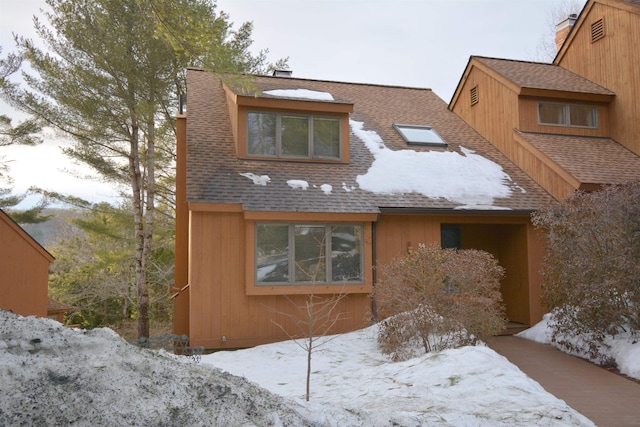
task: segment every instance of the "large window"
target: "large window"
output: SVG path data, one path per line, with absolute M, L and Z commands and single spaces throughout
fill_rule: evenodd
M 573 104 L 565 104 L 540 102 L 538 105 L 538 120 L 539 124 L 578 127 L 597 128 L 597 108 L 593 106 Z
M 303 224 L 257 223 L 255 229 L 256 285 L 289 285 L 336 284 L 363 283 L 363 226 L 358 224 Z
M 307 158 L 320 158 L 339 159 L 341 154 L 341 118 L 334 117 L 290 114 L 275 112 L 247 112 L 247 152 L 249 156 L 270 157 Z

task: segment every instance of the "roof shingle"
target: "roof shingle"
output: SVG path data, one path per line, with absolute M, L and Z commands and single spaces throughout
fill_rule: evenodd
M 190 202 L 241 203 L 245 210 L 262 211 L 378 213 L 381 207 L 425 209 L 458 209 L 461 204 L 442 198 L 430 198 L 418 193 L 386 194 L 374 193 L 360 189 L 356 181 L 358 175 L 366 174 L 375 157 L 351 131 L 349 164 L 329 164 L 237 159 L 225 94 L 219 77 L 203 71 L 188 70 L 187 160 L 187 198 Z M 440 136 L 448 142 L 446 150 L 461 153 L 462 146 L 500 165 L 511 180 L 509 184 L 513 190 L 509 197 L 494 200 L 494 206 L 508 209 L 531 211 L 552 200 L 546 192 L 454 113 L 448 110 L 446 104 L 429 89 L 425 89 L 261 76 L 252 81 L 260 90 L 275 89 L 304 89 L 331 93 L 337 100 L 354 104 L 354 111 L 349 118 L 363 123 L 366 129 L 375 131 L 390 150 L 404 150 L 429 151 L 429 148 L 408 147 L 392 127 L 392 123 L 422 124 L 432 126 Z M 256 185 L 242 173 L 270 176 L 271 180 L 267 185 Z M 309 184 L 308 190 L 294 189 L 286 183 L 292 179 L 306 180 Z M 324 184 L 331 185 L 332 191 L 327 193 L 320 188 Z
M 604 95 L 615 95 L 615 93 L 583 77 L 557 65 L 545 63 L 521 61 L 516 60 L 492 58 L 477 56 L 471 57 L 492 69 L 518 86 L 522 88 L 542 89 Z
M 564 135 L 529 133 L 515 131 L 550 159 L 561 167 L 583 184 L 596 184 L 601 185 L 622 184 L 632 180 L 640 179 L 640 157 L 612 139 L 608 138 L 587 137 Z

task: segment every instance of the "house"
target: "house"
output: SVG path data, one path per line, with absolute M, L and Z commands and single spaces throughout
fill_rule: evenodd
M 592 191 L 609 184 L 619 184 L 640 178 L 640 66 L 640 0 L 588 0 L 579 16 L 574 15 L 559 24 L 556 39 L 558 50 L 555 60 L 550 64 L 472 56 L 469 61 L 448 107 L 459 116 L 559 201 L 576 190 Z
M 17 314 L 25 316 L 32 315 L 40 317 L 47 317 L 49 304 L 48 293 L 48 282 L 49 266 L 54 260 L 53 256 L 7 215 L 4 211 L 0 210 L 0 309 L 10 310 Z
M 376 267 L 404 254 L 421 245 L 482 249 L 491 252 L 507 271 L 501 289 L 509 320 L 527 325 L 540 321 L 543 311 L 539 301 L 539 269 L 545 246 L 530 222 L 530 213 L 554 200 L 550 194 L 451 110 L 429 89 L 298 79 L 285 75 L 252 77 L 248 82 L 192 69 L 187 74 L 188 112 L 177 117 L 176 262 L 174 304 L 174 333 L 190 335 L 190 345 L 213 349 L 246 347 L 281 340 L 297 334 L 290 316 L 310 296 L 346 294 L 334 311 L 342 315 L 330 332 L 341 333 L 370 325 L 376 309 L 371 295 L 379 279 Z

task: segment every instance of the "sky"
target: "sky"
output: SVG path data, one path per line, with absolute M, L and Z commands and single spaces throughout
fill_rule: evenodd
M 471 55 L 528 60 L 540 60 L 542 53 L 540 41 L 554 37 L 550 14 L 568 0 L 273 0 L 217 0 L 218 10 L 227 12 L 236 29 L 243 22 L 253 21 L 253 53 L 268 48 L 268 61 L 288 57 L 293 77 L 326 80 L 430 88 L 448 103 Z M 23 191 L 33 184 L 49 190 L 86 197 L 93 201 L 109 200 L 117 193 L 107 185 L 94 183 L 86 179 L 70 178 L 64 170 L 77 170 L 81 167 L 73 164 L 60 153 L 61 142 L 48 137 L 43 147 L 4 148 L 0 154 L 10 161 L 15 191 Z M 44 0 L 0 0 L 0 41 L 4 55 L 13 49 L 12 33 L 34 37 L 32 15 L 42 16 L 39 9 L 48 7 Z M 18 116 L 4 104 L 0 104 L 0 113 L 18 120 Z
M 263 425 L 267 426 L 308 425 L 332 427 L 355 426 L 419 426 L 423 425 L 496 427 L 543 425 L 561 427 L 594 426 L 593 422 L 550 393 L 505 358 L 486 346 L 469 346 L 416 356 L 394 363 L 377 346 L 376 325 L 354 332 L 316 340 L 316 349 L 313 353 L 309 403 L 305 401 L 306 352 L 293 340 L 236 351 L 219 351 L 202 357 L 200 362 L 163 352 L 142 350 L 131 346 L 110 329 L 79 330 L 64 327 L 52 319 L 19 316 L 0 309 L 0 424 L 5 425 L 207 425 Z M 639 357 L 629 357 L 640 344 L 612 345 L 612 349 L 626 355 L 638 373 Z M 546 326 L 538 324 L 532 331 L 533 338 L 548 336 Z

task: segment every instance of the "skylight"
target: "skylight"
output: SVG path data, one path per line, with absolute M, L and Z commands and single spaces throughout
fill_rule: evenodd
M 400 124 L 393 124 L 393 128 L 397 131 L 406 142 L 411 145 L 442 146 L 447 146 L 446 142 L 429 126 L 412 125 Z

